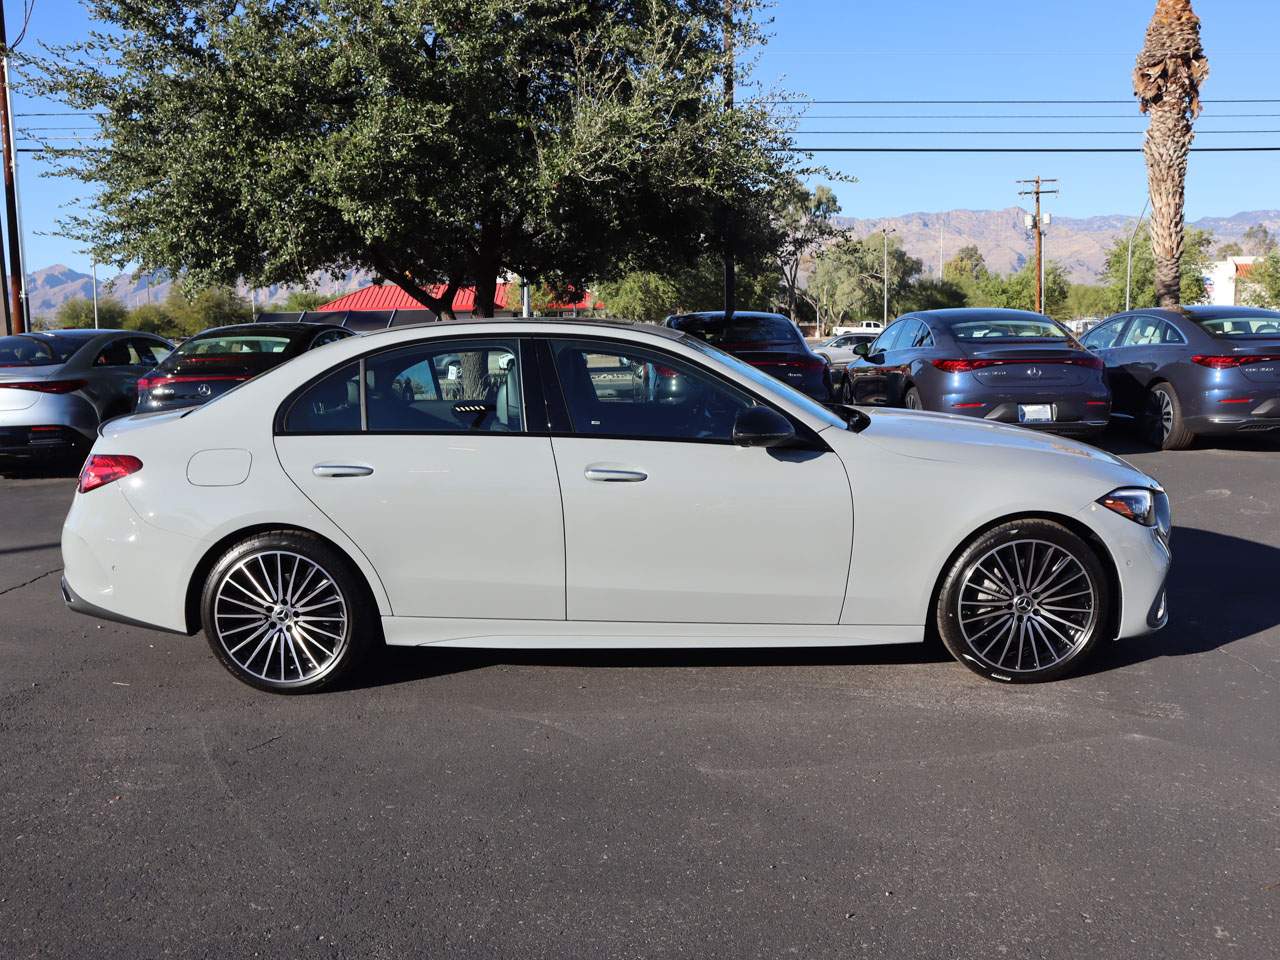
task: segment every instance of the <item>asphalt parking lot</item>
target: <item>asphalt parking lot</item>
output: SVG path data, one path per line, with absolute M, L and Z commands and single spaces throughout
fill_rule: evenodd
M 1175 510 L 1172 622 L 1162 634 L 1109 646 L 1082 677 L 1036 687 L 1004 687 L 979 679 L 935 649 L 617 654 L 394 651 L 352 688 L 298 699 L 258 693 L 231 679 L 200 638 L 186 639 L 88 620 L 65 611 L 58 592 L 58 534 L 74 481 L 28 476 L 0 480 L 0 957 L 855 957 L 1274 958 L 1280 930 L 1280 443 L 1264 440 L 1153 455 L 1116 436 L 1106 442 L 1168 488 Z

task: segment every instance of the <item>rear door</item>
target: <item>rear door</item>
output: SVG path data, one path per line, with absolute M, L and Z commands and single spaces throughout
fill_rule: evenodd
M 379 573 L 396 617 L 563 619 L 565 615 L 564 532 L 560 493 L 550 437 L 531 434 L 526 427 L 518 341 L 510 336 L 449 341 L 436 339 L 373 354 L 361 361 L 348 363 L 301 391 L 287 406 L 277 424 L 276 446 L 283 467 L 295 484 L 357 544 Z
M 616 340 L 549 341 L 547 363 L 562 392 L 572 432 L 553 436 L 564 504 L 567 612 L 570 620 L 642 622 L 830 624 L 840 622 L 852 543 L 852 496 L 843 463 L 816 438 L 812 449 L 787 451 L 735 446 L 730 439 L 737 412 L 759 402 L 753 395 L 686 360 L 644 346 Z
M 1111 351 L 1111 362 L 1114 367 L 1112 386 L 1114 399 L 1124 410 L 1136 415 L 1143 410 L 1149 386 L 1158 369 L 1179 356 L 1179 348 L 1185 345 L 1185 340 L 1180 333 L 1162 318 L 1146 315 L 1138 315 L 1133 317 L 1123 334 Z

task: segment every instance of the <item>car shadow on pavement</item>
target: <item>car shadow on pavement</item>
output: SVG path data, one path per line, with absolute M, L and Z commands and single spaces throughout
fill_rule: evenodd
M 1275 571 L 1280 570 L 1280 549 L 1254 541 L 1194 528 L 1174 527 L 1171 543 L 1174 560 L 1168 583 L 1170 618 L 1167 626 L 1156 633 L 1106 644 L 1080 672 L 1086 675 L 1163 657 L 1203 654 L 1280 624 L 1280 605 L 1276 601 Z
M 728 648 L 673 650 L 631 649 L 605 650 L 473 650 L 454 648 L 387 648 L 344 686 L 345 690 L 393 685 L 500 665 L 521 665 L 554 667 L 649 668 L 713 668 L 823 666 L 871 666 L 937 663 L 952 659 L 937 639 L 928 639 L 923 644 L 845 647 L 795 648 Z
M 1103 645 L 1078 675 L 1101 673 L 1157 658 L 1202 654 L 1280 624 L 1280 606 L 1275 603 L 1274 571 L 1280 570 L 1280 548 L 1194 528 L 1177 527 L 1172 538 L 1175 561 L 1168 584 L 1171 610 L 1169 625 L 1153 634 Z M 831 666 L 877 666 L 937 663 L 952 659 L 936 637 L 921 644 L 850 647 L 798 648 L 728 648 L 681 650 L 471 650 L 451 648 L 388 648 L 344 686 L 348 689 L 380 687 L 500 665 L 672 668 Z
M 77 477 L 83 464 L 80 459 L 66 459 L 30 462 L 26 461 L 0 462 L 0 479 L 72 479 Z

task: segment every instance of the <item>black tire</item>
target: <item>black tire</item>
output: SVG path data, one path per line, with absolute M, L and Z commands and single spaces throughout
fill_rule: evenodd
M 1159 450 L 1182 450 L 1190 446 L 1195 440 L 1195 434 L 1187 428 L 1176 391 L 1168 382 L 1162 382 L 1153 386 L 1148 392 L 1142 427 L 1145 439 Z
M 953 656 L 980 676 L 1004 682 L 1025 683 L 1052 681 L 1072 672 L 1089 656 L 1108 629 L 1113 600 L 1109 577 L 1094 550 L 1072 531 L 1053 521 L 1033 519 L 1006 523 L 984 533 L 967 546 L 944 573 L 933 618 L 940 638 Z
M 917 388 L 911 386 L 906 391 L 904 395 L 904 405 L 907 409 L 918 410 L 924 410 L 923 401 Z
M 855 401 L 852 376 L 846 371 L 841 381 L 838 393 L 841 402 L 848 405 L 853 405 Z
M 205 635 L 215 655 L 236 679 L 259 689 L 279 693 L 305 693 L 335 686 L 351 674 L 381 641 L 380 618 L 364 578 L 344 554 L 314 535 L 281 529 L 254 535 L 231 547 L 212 568 L 204 585 L 201 608 Z

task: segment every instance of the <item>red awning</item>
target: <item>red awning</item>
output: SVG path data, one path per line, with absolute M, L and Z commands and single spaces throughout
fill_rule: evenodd
M 372 285 L 362 288 L 316 308 L 317 311 L 377 311 L 423 309 L 423 305 L 393 284 L 387 283 L 380 285 Z M 520 292 L 518 285 L 501 283 L 496 286 L 495 307 L 499 310 L 519 310 Z M 453 305 L 454 313 L 472 313 L 475 307 L 475 291 L 473 287 L 464 287 L 455 294 Z M 554 303 L 545 308 L 554 311 L 589 310 L 603 307 L 601 303 L 589 293 L 576 303 Z M 426 288 L 432 296 L 440 296 L 445 289 L 443 285 Z

